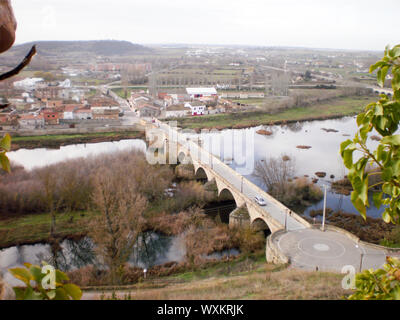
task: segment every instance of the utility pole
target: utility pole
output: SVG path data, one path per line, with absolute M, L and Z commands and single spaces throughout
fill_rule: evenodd
M 361 253 L 360 266 L 359 272 L 361 273 L 362 272 L 362 268 L 363 264 L 364 253 Z
M 324 203 L 323 214 L 322 229 L 323 233 L 325 230 L 326 213 L 327 192 L 327 187 L 328 186 L 324 185 Z

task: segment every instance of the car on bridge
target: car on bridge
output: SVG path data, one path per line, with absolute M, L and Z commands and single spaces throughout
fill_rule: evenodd
M 254 199 L 257 204 L 261 206 L 266 206 L 267 204 L 266 202 L 262 197 L 256 196 L 255 199 Z

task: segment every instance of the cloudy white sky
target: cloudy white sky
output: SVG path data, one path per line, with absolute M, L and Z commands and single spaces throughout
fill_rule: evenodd
M 107 39 L 126 40 L 140 44 L 163 43 L 214 44 L 234 44 L 276 46 L 296 46 L 320 48 L 383 50 L 387 44 L 394 45 L 400 43 L 399 20 L 400 0 L 239 0 L 61 0 L 11 0 L 18 22 L 17 43 L 39 40 L 90 40 Z

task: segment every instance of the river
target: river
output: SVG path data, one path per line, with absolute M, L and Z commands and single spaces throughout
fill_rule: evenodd
M 232 142 L 232 137 L 242 137 L 242 149 L 247 149 L 247 169 L 244 175 L 248 179 L 259 186 L 265 189 L 259 179 L 253 175 L 252 171 L 256 162 L 265 159 L 287 155 L 295 162 L 296 174 L 299 178 L 305 175 L 316 179 L 315 172 L 326 172 L 327 176 L 322 179 L 318 177 L 318 185 L 322 187 L 324 185 L 330 186 L 332 181 L 342 179 L 346 175 L 347 171 L 339 154 L 340 144 L 347 139 L 353 138 L 357 130 L 355 117 L 345 117 L 340 119 L 317 121 L 301 122 L 278 126 L 262 126 L 253 128 L 221 131 L 202 134 L 201 137 L 204 141 L 204 147 L 212 151 L 217 156 L 226 161 L 231 167 L 240 172 L 242 168 L 236 162 L 236 152 L 239 145 Z M 57 150 L 51 149 L 39 149 L 29 150 L 23 149 L 9 153 L 9 158 L 13 161 L 22 165 L 28 170 L 52 164 L 69 159 L 94 156 L 103 153 L 111 153 L 134 148 L 145 151 L 147 146 L 144 141 L 139 139 L 110 142 L 64 146 Z M 327 199 L 328 207 L 335 210 L 341 210 L 351 213 L 358 214 L 350 200 L 350 196 L 336 194 L 329 188 Z M 368 216 L 377 218 L 381 217 L 382 209 L 378 210 L 371 202 L 371 206 L 367 211 Z M 305 210 L 306 216 L 311 210 L 322 209 L 323 201 L 322 201 Z M 273 132 L 271 136 L 256 134 L 261 128 Z M 368 146 L 373 149 L 377 146 L 378 142 L 370 140 Z M 297 149 L 299 145 L 311 146 L 311 149 Z M 327 132 L 323 129 L 332 129 L 336 131 Z
M 216 133 L 208 133 L 201 136 L 204 141 L 204 147 L 213 150 L 214 154 L 224 160 L 234 169 L 240 171 L 240 167 L 236 162 L 234 149 L 238 146 L 233 143 L 227 143 L 232 135 L 236 135 L 246 137 L 241 145 L 249 149 L 254 156 L 249 159 L 253 164 L 259 160 L 286 155 L 295 160 L 297 177 L 301 177 L 305 175 L 316 178 L 315 173 L 319 171 L 326 172 L 327 177 L 318 181 L 318 186 L 329 185 L 334 180 L 329 177 L 334 174 L 335 179 L 342 179 L 347 173 L 339 154 L 340 144 L 345 140 L 353 137 L 357 129 L 354 116 L 340 119 L 306 122 L 280 126 L 263 126 L 254 128 L 233 130 L 226 130 Z M 142 140 L 137 139 L 111 142 L 65 146 L 57 150 L 48 149 L 20 150 L 8 154 L 10 159 L 14 162 L 24 166 L 27 170 L 52 164 L 69 159 L 95 156 L 100 154 L 132 149 L 146 150 L 146 143 Z M 180 262 L 185 258 L 186 251 L 182 236 L 174 237 L 167 237 L 154 233 L 149 233 L 142 238 L 132 254 L 130 261 L 131 265 L 145 268 L 173 261 Z M 39 263 L 43 260 L 51 260 L 51 251 L 49 245 L 40 244 L 8 248 L 0 251 L 0 272 L 19 265 L 23 262 Z M 67 270 L 81 267 L 88 264 L 97 263 L 90 239 L 85 238 L 75 243 L 67 240 L 62 243 L 62 253 L 59 258 L 62 269 Z M 327 200 L 328 208 L 358 214 L 350 200 L 350 196 L 338 195 L 329 189 Z M 367 212 L 369 217 L 380 217 L 383 209 L 379 210 L 371 204 Z M 322 209 L 323 201 L 308 207 L 304 214 L 308 215 L 311 210 Z M 214 254 L 209 258 L 220 258 L 226 255 L 238 254 L 237 250 Z M 260 181 L 251 172 L 245 175 L 249 180 L 263 187 Z M 256 134 L 261 128 L 273 132 L 271 136 Z M 300 145 L 304 145 L 312 147 L 306 150 L 295 148 Z M 368 147 L 375 148 L 378 142 L 371 141 Z M 222 145 L 215 151 L 215 143 Z M 5 276 L 10 278 L 9 274 Z

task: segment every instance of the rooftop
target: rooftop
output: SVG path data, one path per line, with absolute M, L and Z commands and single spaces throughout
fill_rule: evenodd
M 210 94 L 215 95 L 217 94 L 217 90 L 213 87 L 211 88 L 187 88 L 186 90 L 189 95 L 204 94 Z

